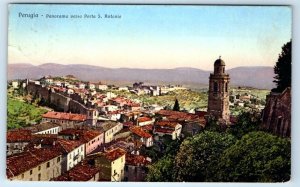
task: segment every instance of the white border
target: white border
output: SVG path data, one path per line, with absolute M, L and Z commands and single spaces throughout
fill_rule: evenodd
M 65 0 L 61 1 L 57 0 L 33 0 L 29 1 L 15 0 L 0 0 L 0 39 L 1 43 L 0 52 L 0 77 L 1 81 L 0 88 L 0 141 L 0 187 L 13 187 L 17 186 L 28 187 L 39 187 L 43 184 L 43 187 L 64 186 L 71 185 L 76 187 L 83 186 L 87 186 L 91 187 L 96 186 L 140 186 L 161 186 L 172 185 L 172 187 L 183 186 L 194 186 L 198 185 L 205 186 L 251 186 L 255 185 L 260 186 L 300 186 L 300 148 L 299 143 L 300 131 L 299 98 L 296 96 L 300 96 L 300 49 L 299 45 L 300 29 L 299 25 L 300 21 L 300 1 L 294 0 L 142 0 L 144 1 L 134 0 L 129 1 L 123 0 L 97 0 Z M 94 183 L 58 182 L 11 182 L 6 180 L 6 174 L 5 170 L 6 164 L 6 141 L 6 126 L 7 102 L 6 98 L 7 74 L 7 38 L 8 16 L 8 11 L 7 7 L 9 3 L 98 3 L 137 4 L 210 4 L 227 5 L 231 4 L 238 5 L 292 5 L 293 14 L 292 47 L 293 52 L 292 61 L 293 62 L 292 69 L 292 176 L 290 181 L 286 183 L 138 183 L 134 182 L 122 183 Z

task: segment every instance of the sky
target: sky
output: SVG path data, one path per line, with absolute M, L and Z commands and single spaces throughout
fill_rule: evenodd
M 8 63 L 29 63 L 35 65 L 47 63 L 72 64 L 85 64 L 115 68 L 125 67 L 130 68 L 145 68 L 149 69 L 185 67 L 190 67 L 208 70 L 213 69 L 213 62 L 220 57 L 225 61 L 227 68 L 232 68 L 240 66 L 274 66 L 283 45 L 292 38 L 292 9 L 287 6 L 218 6 L 138 5 L 92 5 L 18 4 L 11 4 L 9 8 L 8 45 Z M 70 18 L 70 15 L 83 15 L 92 13 L 97 18 Z M 46 18 L 46 15 L 68 15 L 68 18 Z M 104 18 L 106 14 L 120 15 L 122 18 Z M 21 17 L 26 14 L 37 14 L 39 17 Z M 98 14 L 102 17 L 98 19 Z

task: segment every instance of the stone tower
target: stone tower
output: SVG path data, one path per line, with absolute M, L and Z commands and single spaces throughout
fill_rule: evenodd
M 98 111 L 95 109 L 88 109 L 87 112 L 87 124 L 90 125 L 95 126 L 97 122 L 98 116 Z
M 208 107 L 208 115 L 213 116 L 217 119 L 222 121 L 226 123 L 227 125 L 230 121 L 229 100 L 229 90 L 228 85 L 230 80 L 229 76 L 230 75 L 225 73 L 225 62 L 220 58 L 215 61 L 214 64 L 214 73 L 211 73 L 209 79 L 209 86 Z

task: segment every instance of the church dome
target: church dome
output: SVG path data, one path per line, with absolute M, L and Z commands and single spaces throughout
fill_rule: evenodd
M 220 58 L 218 59 L 214 62 L 214 66 L 225 66 L 225 62 Z

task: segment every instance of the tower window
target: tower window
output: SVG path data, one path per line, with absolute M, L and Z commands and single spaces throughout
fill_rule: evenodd
M 222 71 L 223 69 L 223 73 L 225 73 L 225 68 L 223 66 Z
M 225 83 L 225 92 L 228 92 L 228 83 Z
M 215 92 L 218 92 L 218 83 L 216 82 L 214 82 L 214 86 L 213 89 L 214 87 L 213 91 Z

